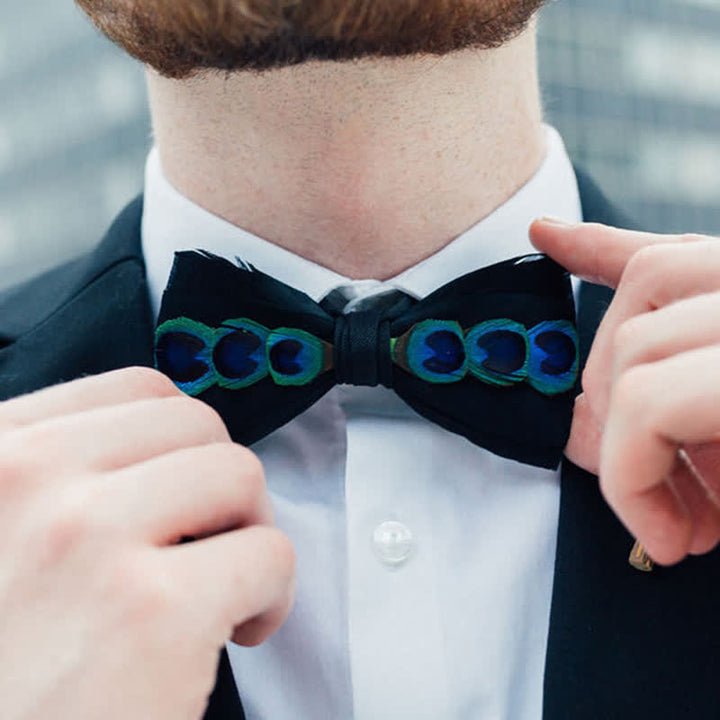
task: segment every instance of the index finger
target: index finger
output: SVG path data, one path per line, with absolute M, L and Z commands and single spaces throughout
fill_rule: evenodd
M 22 427 L 46 420 L 72 414 L 148 399 L 168 398 L 178 396 L 182 394 L 167 377 L 152 369 L 143 367 L 131 367 L 58 385 L 0 403 L 0 432 L 3 427 Z
M 530 228 L 530 239 L 535 247 L 555 260 L 574 275 L 591 282 L 617 288 L 628 261 L 640 250 L 650 245 L 689 242 L 708 238 L 698 235 L 662 235 L 614 228 L 606 225 L 592 223 L 568 224 L 549 218 L 534 221 Z
M 200 612 L 200 617 L 223 619 L 228 638 L 235 627 L 235 640 L 250 645 L 258 644 L 278 628 L 288 615 L 293 601 L 295 570 L 295 554 L 289 539 L 276 528 L 255 525 L 194 542 L 160 550 L 162 558 L 177 578 L 187 589 L 186 594 L 193 599 Z M 251 624 L 243 633 L 243 628 L 250 620 Z

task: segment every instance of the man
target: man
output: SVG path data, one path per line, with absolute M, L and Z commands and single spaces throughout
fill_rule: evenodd
M 291 539 L 297 555 L 297 603 L 282 629 L 256 650 L 229 643 L 207 713 L 208 718 L 638 718 L 717 717 L 718 711 L 720 563 L 717 455 L 720 253 L 715 240 L 693 237 L 657 238 L 578 222 L 623 223 L 588 179 L 574 173 L 558 135 L 543 125 L 536 73 L 534 17 L 541 0 L 452 0 L 251 2 L 84 0 L 79 3 L 108 35 L 147 65 L 156 147 L 149 158 L 144 199 L 126 209 L 96 253 L 3 296 L 1 390 L 7 398 L 88 374 L 97 376 L 8 402 L 1 408 L 10 548 L 33 570 L 7 581 L 4 686 L 8 717 L 198 717 L 214 666 L 211 656 L 235 625 L 235 640 L 253 645 L 273 631 L 286 615 L 292 574 L 287 543 L 270 528 L 271 516 L 254 461 L 230 443 L 226 428 L 201 402 L 184 399 L 154 373 L 101 373 L 136 364 L 174 368 L 165 322 L 180 322 L 214 343 L 259 324 L 240 325 L 234 292 L 270 287 L 347 328 L 394 303 L 413 313 L 437 290 L 465 275 L 534 252 L 526 229 L 540 214 L 561 217 L 532 226 L 533 243 L 581 278 L 619 288 L 614 300 L 594 284 L 578 287 L 580 350 L 587 363 L 564 462 L 519 457 L 535 438 L 568 433 L 553 420 L 562 405 L 512 378 L 507 401 L 473 406 L 487 444 L 438 411 L 428 420 L 375 381 L 342 382 L 252 444 L 265 469 L 278 527 Z M 175 383 L 217 406 L 235 441 L 267 423 L 267 405 L 243 401 L 248 388 L 206 386 L 203 340 L 186 365 L 201 370 Z M 644 574 L 626 564 L 634 536 L 660 564 L 683 563 Z M 551 265 L 530 259 L 501 266 L 527 276 Z M 202 321 L 202 304 L 218 304 L 220 325 Z M 206 255 L 174 253 L 197 249 L 238 262 L 238 270 Z M 608 508 L 591 473 L 599 471 L 605 496 L 630 533 Z M 510 427 L 510 436 L 493 440 L 492 425 Z M 56 613 L 52 634 L 38 618 Z M 399 394 L 405 371 L 391 369 Z M 251 411 L 252 421 L 238 424 L 236 413 Z M 185 535 L 206 539 L 174 547 Z M 154 358 L 152 326 L 160 320 Z

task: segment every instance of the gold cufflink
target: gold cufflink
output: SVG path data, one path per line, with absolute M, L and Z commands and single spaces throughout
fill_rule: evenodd
M 638 571 L 645 572 L 652 572 L 654 568 L 654 563 L 646 551 L 643 545 L 638 541 L 636 541 L 629 556 L 629 564 Z

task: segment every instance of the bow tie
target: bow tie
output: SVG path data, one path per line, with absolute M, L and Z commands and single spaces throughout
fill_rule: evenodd
M 248 446 L 282 426 L 314 404 L 336 384 L 383 385 L 390 388 L 420 415 L 496 454 L 529 464 L 553 469 L 559 463 L 569 434 L 578 368 L 578 347 L 572 290 L 568 274 L 552 260 L 540 255 L 525 256 L 475 271 L 454 281 L 419 302 L 397 291 L 380 297 L 367 307 L 344 314 L 336 292 L 321 302 L 253 268 L 200 252 L 178 252 L 163 299 L 156 334 L 156 364 L 181 390 L 210 404 L 221 414 L 234 440 Z

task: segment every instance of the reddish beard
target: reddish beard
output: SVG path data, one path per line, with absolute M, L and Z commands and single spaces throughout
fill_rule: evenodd
M 265 70 L 316 60 L 347 60 L 365 57 L 398 57 L 417 54 L 441 55 L 470 47 L 487 48 L 497 47 L 522 31 L 545 0 L 75 0 L 102 32 L 136 58 L 168 77 L 183 78 L 204 69 L 233 70 Z

